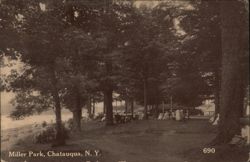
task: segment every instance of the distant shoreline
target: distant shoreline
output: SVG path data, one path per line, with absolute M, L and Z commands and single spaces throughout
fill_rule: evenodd
M 55 115 L 53 114 L 39 114 L 41 115 L 36 115 L 30 116 L 20 120 L 14 120 L 9 117 L 9 115 L 1 115 L 1 131 L 6 130 L 18 128 L 29 125 L 38 124 L 40 124 L 45 121 L 46 122 L 48 123 L 56 121 L 55 120 Z M 71 113 L 63 113 L 62 116 L 62 120 L 65 121 L 73 117 Z

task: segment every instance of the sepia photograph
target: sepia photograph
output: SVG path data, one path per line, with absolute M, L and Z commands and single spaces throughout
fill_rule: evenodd
M 0 96 L 1 162 L 250 162 L 249 56 L 249 0 L 0 0 Z

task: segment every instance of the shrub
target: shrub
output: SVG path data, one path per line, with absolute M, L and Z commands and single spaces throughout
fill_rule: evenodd
M 98 115 L 94 118 L 97 120 L 101 120 L 105 115 L 102 113 L 101 113 L 97 114 Z
M 68 130 L 72 130 L 73 126 L 73 119 L 71 117 L 69 120 L 65 122 L 64 127 L 64 128 Z
M 41 125 L 42 125 L 43 128 L 47 126 L 48 125 L 46 121 L 43 121 Z
M 52 125 L 50 125 L 41 130 L 37 133 L 35 134 L 33 139 L 34 143 L 40 143 L 42 144 L 49 143 L 53 142 L 56 138 L 56 125 L 54 124 Z M 69 134 L 67 129 L 66 129 L 64 125 L 63 124 L 62 130 L 63 128 L 62 133 L 65 139 L 69 138 Z

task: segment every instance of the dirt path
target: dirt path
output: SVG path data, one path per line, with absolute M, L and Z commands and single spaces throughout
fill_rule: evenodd
M 198 129 L 203 127 L 199 125 L 200 124 L 204 126 L 204 122 L 202 121 L 197 125 L 197 123 L 179 123 L 173 122 L 167 123 L 164 121 L 148 121 L 150 122 L 136 123 L 138 124 L 125 125 L 120 128 L 116 128 L 111 131 L 107 131 L 101 138 L 91 141 L 96 146 L 97 146 L 106 152 L 110 153 L 109 158 L 106 157 L 107 162 L 112 158 L 116 161 L 123 160 L 129 162 L 182 162 L 186 161 L 183 157 L 179 156 L 184 152 L 190 149 L 195 148 L 200 149 L 199 146 L 207 145 L 205 144 L 214 137 L 213 132 L 208 132 L 208 130 L 203 130 L 203 133 L 197 132 L 199 130 L 192 129 L 195 124 Z
M 151 120 L 149 121 L 135 121 L 131 123 L 109 127 L 105 127 L 103 123 L 95 122 L 91 122 L 83 126 L 83 131 L 79 134 L 73 134 L 67 146 L 56 148 L 51 148 L 50 145 L 36 145 L 27 139 L 11 148 L 10 150 L 38 150 L 36 151 L 43 150 L 43 151 L 50 150 L 61 151 L 93 149 L 97 149 L 102 151 L 102 156 L 97 158 L 66 158 L 48 158 L 50 157 L 41 158 L 25 159 L 29 162 L 45 162 L 65 162 L 69 161 L 80 162 L 85 162 L 89 160 L 92 162 L 111 162 L 186 162 L 199 162 L 198 156 L 205 156 L 201 154 L 204 147 L 208 147 L 208 143 L 215 137 L 215 129 L 205 120 L 191 120 L 186 122 L 166 121 L 161 121 Z M 9 162 L 18 162 L 25 160 L 21 158 L 8 158 L 7 150 L 2 152 L 2 157 Z

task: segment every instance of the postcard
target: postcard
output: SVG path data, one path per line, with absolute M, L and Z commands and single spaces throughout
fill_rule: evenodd
M 1 145 L 1 162 L 250 162 L 250 124 L 249 89 L 249 0 L 243 0 L 139 0 L 0 0 L 0 65 Z

